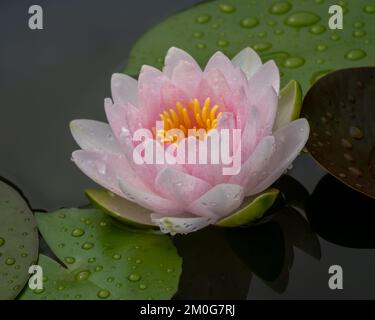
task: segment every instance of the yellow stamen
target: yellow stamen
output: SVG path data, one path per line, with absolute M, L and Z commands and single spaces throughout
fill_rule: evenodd
M 222 112 L 216 114 L 219 109 L 219 105 L 214 105 L 211 109 L 211 100 L 208 96 L 204 102 L 202 108 L 198 99 L 193 99 L 189 101 L 186 108 L 180 101 L 176 102 L 175 108 L 170 108 L 165 110 L 160 114 L 160 118 L 163 123 L 163 129 L 159 129 L 151 128 L 155 137 L 159 138 L 161 142 L 168 143 L 178 143 L 180 139 L 176 136 L 172 137 L 168 134 L 168 130 L 175 129 L 180 129 L 186 137 L 191 129 L 195 129 L 197 132 L 196 138 L 203 139 L 207 132 L 215 128 Z

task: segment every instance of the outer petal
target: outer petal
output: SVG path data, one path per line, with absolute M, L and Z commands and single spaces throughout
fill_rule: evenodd
M 127 160 L 124 156 L 85 150 L 78 150 L 72 153 L 72 159 L 75 163 L 84 173 L 98 184 L 122 197 L 124 196 L 118 186 L 118 176 L 127 177 L 127 179 L 134 181 L 138 180 Z
M 101 122 L 93 120 L 73 120 L 70 124 L 71 132 L 75 140 L 80 147 L 85 150 L 104 151 L 118 154 L 121 153 L 121 149 L 118 144 L 115 138 L 110 126 L 106 123 Z
M 244 187 L 246 193 L 249 188 L 252 189 L 258 184 L 259 180 L 264 169 L 268 164 L 274 152 L 275 148 L 275 139 L 273 136 L 269 136 L 262 139 L 256 147 L 254 151 L 248 159 L 244 162 L 238 175 L 232 176 L 228 182 L 232 184 L 238 184 Z
M 135 106 L 138 106 L 138 84 L 136 80 L 124 74 L 116 73 L 112 75 L 111 82 L 111 87 L 112 95 L 114 102 L 119 104 L 126 105 L 128 102 Z
M 219 219 L 227 215 L 236 209 L 240 206 L 243 200 L 244 196 L 243 189 L 241 186 L 233 184 L 219 184 L 214 187 L 194 202 L 189 206 L 188 211 L 198 216 L 211 217 L 209 218 Z
M 153 192 L 147 188 L 141 188 L 128 179 L 121 179 L 120 177 L 119 184 L 121 190 L 128 200 L 135 202 L 141 206 L 151 210 L 157 212 L 162 215 L 167 215 L 172 214 L 177 215 L 183 213 L 183 209 L 180 204 L 170 200 L 161 197 Z
M 264 93 L 265 89 L 269 88 L 271 85 L 275 90 L 277 95 L 279 94 L 280 82 L 280 77 L 278 68 L 273 60 L 270 60 L 259 68 L 255 73 L 249 80 L 249 95 L 252 103 L 256 103 L 258 99 L 262 97 Z
M 275 120 L 277 112 L 278 101 L 278 97 L 273 87 L 268 87 L 263 90 L 263 94 L 258 101 L 255 106 L 257 110 L 259 115 L 257 132 L 258 136 L 264 136 L 271 135 Z
M 163 233 L 170 233 L 171 235 L 180 234 L 187 234 L 201 229 L 207 226 L 216 222 L 216 220 L 208 218 L 202 217 L 196 217 L 192 216 L 188 217 L 163 217 L 159 215 L 155 214 L 151 214 L 151 218 L 154 224 L 158 226 Z
M 165 58 L 165 65 L 163 69 L 163 72 L 166 76 L 171 77 L 175 68 L 179 63 L 181 61 L 186 61 L 198 67 L 199 69 L 199 66 L 193 57 L 183 50 L 175 47 L 171 47 L 168 51 Z
M 171 168 L 165 168 L 160 171 L 157 176 L 155 180 L 155 189 L 159 191 L 163 196 L 169 199 L 174 200 L 183 205 L 186 206 L 188 205 L 210 189 L 211 185 L 204 181 L 198 178 L 175 169 Z
M 236 67 L 240 68 L 245 74 L 248 80 L 252 77 L 257 70 L 262 66 L 262 62 L 260 58 L 256 52 L 252 49 L 252 48 L 248 47 L 238 53 L 232 60 L 233 65 Z
M 264 170 L 265 174 L 264 178 L 256 187 L 251 190 L 247 190 L 246 196 L 256 194 L 264 190 L 280 177 L 291 164 L 301 151 L 306 143 L 309 135 L 309 125 L 306 119 L 302 118 L 292 122 L 288 125 L 280 129 L 274 133 L 276 148 L 273 156 Z

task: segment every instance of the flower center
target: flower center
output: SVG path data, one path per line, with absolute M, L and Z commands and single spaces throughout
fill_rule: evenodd
M 168 131 L 174 129 L 178 129 L 182 131 L 185 137 L 187 137 L 190 130 L 197 130 L 199 133 L 198 137 L 201 138 L 201 132 L 205 134 L 216 127 L 219 117 L 220 119 L 221 112 L 217 113 L 220 106 L 216 104 L 211 107 L 211 102 L 209 96 L 204 102 L 203 106 L 201 107 L 199 100 L 195 98 L 189 101 L 187 108 L 180 101 L 176 102 L 175 108 L 166 109 L 160 114 L 160 118 L 163 123 L 163 129 L 158 129 L 155 135 L 163 142 L 172 142 L 174 143 L 179 141 L 178 137 L 168 134 Z

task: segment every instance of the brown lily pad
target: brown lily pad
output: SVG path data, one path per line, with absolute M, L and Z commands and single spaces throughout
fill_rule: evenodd
M 311 130 L 307 148 L 315 159 L 331 174 L 349 186 L 375 199 L 375 86 L 375 67 L 365 67 L 340 70 L 327 75 L 316 82 L 306 95 L 303 104 L 303 114 L 309 121 Z

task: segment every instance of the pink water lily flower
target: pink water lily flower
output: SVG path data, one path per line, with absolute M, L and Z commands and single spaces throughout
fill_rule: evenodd
M 212 56 L 203 70 L 189 54 L 177 48 L 170 48 L 165 59 L 165 65 L 162 71 L 149 66 L 142 66 L 138 81 L 124 74 L 114 74 L 111 81 L 112 99 L 105 99 L 105 110 L 109 124 L 91 120 L 74 120 L 71 124 L 72 134 L 82 150 L 74 151 L 72 159 L 84 173 L 106 189 L 149 210 L 154 224 L 160 227 L 161 231 L 172 233 L 188 233 L 212 224 L 236 211 L 242 203 L 245 197 L 259 194 L 273 184 L 286 170 L 304 147 L 309 135 L 308 121 L 299 118 L 274 131 L 278 108 L 280 80 L 278 68 L 272 59 L 263 65 L 257 53 L 250 48 L 243 49 L 231 60 L 219 51 Z M 222 171 L 223 164 L 136 164 L 134 160 L 135 144 L 131 137 L 140 128 L 150 129 L 156 140 L 155 121 L 163 121 L 165 129 L 178 128 L 185 132 L 194 127 L 203 128 L 208 133 L 213 129 L 241 129 L 241 169 L 236 175 L 224 175 Z M 164 136 L 165 146 L 173 143 Z

